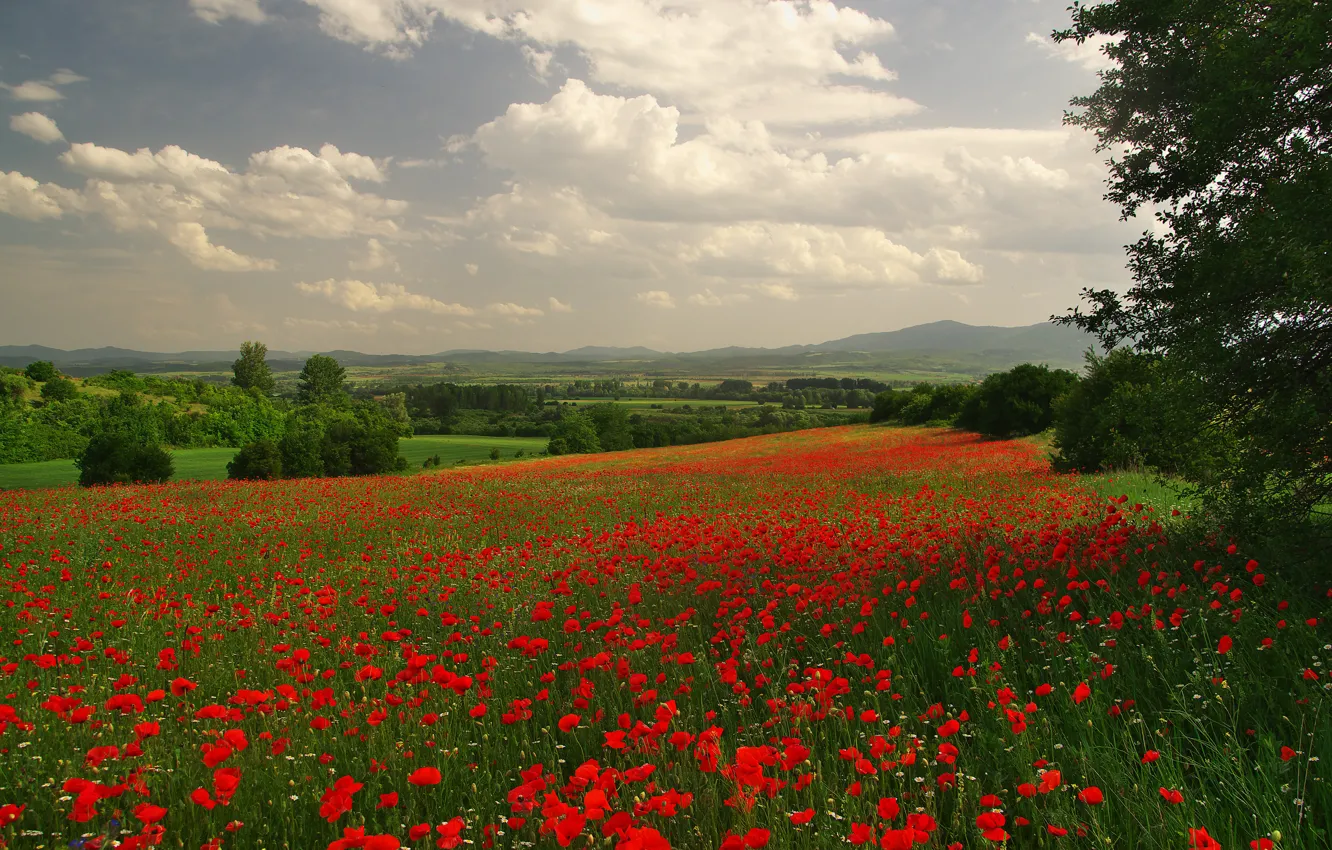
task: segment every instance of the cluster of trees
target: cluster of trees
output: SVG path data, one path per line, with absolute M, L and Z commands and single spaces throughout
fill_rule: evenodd
M 48 362 L 35 362 L 24 370 L 0 369 L 0 463 L 75 458 L 82 485 L 165 481 L 174 473 L 169 447 L 242 446 L 228 470 L 233 478 L 263 478 L 358 475 L 404 469 L 407 462 L 398 455 L 398 438 L 412 434 L 401 395 L 381 402 L 351 399 L 345 389 L 345 370 L 331 357 L 316 354 L 304 364 L 295 400 L 271 398 L 275 385 L 263 343 L 247 342 L 242 346 L 230 386 L 140 376 L 121 370 L 87 379 L 85 385 L 116 391 L 113 395 L 83 393 Z
M 592 453 L 710 442 L 788 431 L 847 424 L 865 419 L 827 411 L 789 411 L 767 405 L 741 408 L 716 406 L 688 410 L 678 409 L 631 414 L 625 407 L 607 402 L 583 407 L 562 406 L 552 429 L 548 450 L 551 455 Z
M 1150 209 L 1160 223 L 1127 248 L 1133 282 L 1126 292 L 1086 290 L 1087 310 L 1077 309 L 1061 319 L 1098 335 L 1107 349 L 1127 340 L 1140 353 L 1160 359 L 1152 367 L 1171 416 L 1198 423 L 1203 458 L 1220 458 L 1185 472 L 1234 525 L 1255 519 L 1306 520 L 1332 502 L 1332 204 L 1332 38 L 1332 4 L 1324 2 L 1253 3 L 1243 0 L 1113 1 L 1072 5 L 1072 25 L 1054 37 L 1081 44 L 1103 40 L 1110 63 L 1094 93 L 1074 99 L 1067 121 L 1095 133 L 1099 150 L 1109 152 L 1108 197 L 1126 218 Z M 1115 403 L 1126 411 L 1134 402 L 1120 396 Z

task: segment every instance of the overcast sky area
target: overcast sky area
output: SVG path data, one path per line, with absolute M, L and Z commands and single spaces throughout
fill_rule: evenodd
M 228 349 L 256 337 L 275 349 L 426 353 L 459 348 L 563 350 L 584 345 L 638 345 L 680 351 L 730 345 L 781 346 L 948 319 L 974 324 L 1025 325 L 1065 311 L 1083 287 L 1126 286 L 1123 247 L 1142 229 L 1103 200 L 1105 169 L 1090 137 L 1061 123 L 1069 97 L 1094 91 L 1103 58 L 1094 46 L 1053 45 L 1047 35 L 1067 21 L 1067 0 L 858 0 L 846 3 L 703 0 L 5 0 L 0 18 L 0 343 L 155 350 Z

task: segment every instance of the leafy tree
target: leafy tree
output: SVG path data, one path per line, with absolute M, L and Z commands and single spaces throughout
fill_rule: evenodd
M 1241 0 L 1115 0 L 1091 5 L 1074 2 L 1071 28 L 1055 34 L 1057 41 L 1115 38 L 1104 51 L 1115 61 L 1093 94 L 1075 99 L 1067 122 L 1096 132 L 1101 151 L 1112 151 L 1108 196 L 1128 218 L 1144 207 L 1154 208 L 1161 225 L 1128 248 L 1134 283 L 1123 296 L 1108 290 L 1085 290 L 1089 310 L 1077 309 L 1063 319 L 1097 334 L 1107 348 L 1127 339 L 1140 351 L 1168 355 L 1173 368 L 1195 377 L 1205 390 L 1198 397 L 1207 421 L 1223 426 L 1235 448 L 1231 463 L 1211 488 L 1242 516 L 1262 507 L 1298 517 L 1332 494 L 1332 252 L 1328 248 L 1332 217 L 1332 119 L 1332 4 L 1316 0 L 1258 3 Z
M 492 461 L 496 461 L 500 460 L 501 456 L 501 450 L 496 447 L 492 447 L 489 452 L 489 456 Z
M 316 354 L 307 360 L 299 376 L 299 398 L 301 402 L 309 404 L 334 402 L 344 397 L 343 388 L 345 377 L 345 369 L 339 365 L 335 359 L 326 355 Z
M 580 412 L 567 412 L 560 419 L 553 431 L 547 450 L 551 455 L 591 453 L 596 453 L 602 450 L 596 430 L 589 416 Z
M 1198 481 L 1213 474 L 1224 457 L 1223 445 L 1195 402 L 1198 386 L 1171 372 L 1167 360 L 1121 347 L 1102 358 L 1089 352 L 1085 378 L 1073 386 L 1055 407 L 1054 462 L 1058 469 L 1091 472 L 1113 469 L 1151 469 L 1170 474 L 1186 474 Z
M 241 344 L 239 358 L 232 363 L 233 373 L 232 384 L 246 390 L 252 389 L 265 396 L 273 394 L 275 387 L 275 382 L 267 360 L 267 348 L 264 343 L 256 341 L 246 341 Z
M 59 374 L 52 362 L 48 361 L 34 361 L 27 366 L 24 373 L 31 379 L 35 381 L 42 382 L 50 381 Z
M 284 475 L 291 478 L 318 477 L 325 474 L 322 449 L 325 431 L 324 423 L 319 417 L 317 408 L 312 406 L 292 413 L 288 416 L 279 446 Z
M 591 420 L 601 451 L 616 451 L 634 448 L 633 436 L 631 431 L 628 412 L 622 406 L 614 404 L 598 404 L 589 408 L 587 414 Z
M 899 411 L 905 404 L 907 400 L 907 394 L 897 392 L 890 388 L 876 394 L 872 402 L 870 418 L 871 423 L 885 422 L 894 419 Z
M 228 478 L 235 480 L 274 480 L 282 477 L 282 454 L 278 443 L 270 439 L 261 439 L 246 444 L 227 465 Z
M 411 431 L 411 419 L 407 406 L 407 395 L 403 392 L 388 393 L 377 401 L 390 420 L 405 427 L 405 434 L 410 435 Z
M 17 408 L 24 406 L 26 393 L 33 387 L 33 380 L 22 372 L 8 370 L 0 371 L 0 407 Z
M 79 484 L 85 486 L 119 483 L 160 483 L 169 480 L 175 471 L 172 456 L 159 444 L 137 442 L 131 433 L 123 431 L 107 431 L 94 436 L 83 453 L 75 462 L 80 471 Z
M 44 383 L 41 390 L 41 397 L 48 402 L 56 402 L 67 401 L 78 396 L 78 390 L 74 382 L 62 377 L 56 376 Z
M 999 437 L 1021 436 L 1043 432 L 1053 424 L 1055 401 L 1069 390 L 1078 380 L 1077 374 L 1066 370 L 1051 370 L 1046 365 L 1022 364 L 1008 371 L 988 375 L 973 395 L 966 402 L 958 419 L 958 426 L 990 436 Z

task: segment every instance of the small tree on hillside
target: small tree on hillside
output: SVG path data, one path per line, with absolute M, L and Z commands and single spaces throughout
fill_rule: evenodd
M 58 373 L 52 362 L 48 361 L 34 361 L 27 366 L 24 373 L 31 379 L 35 381 L 44 382 L 49 381 L 56 377 Z
M 240 348 L 240 357 L 233 362 L 233 384 L 243 389 L 253 389 L 264 395 L 271 395 L 275 388 L 275 382 L 266 359 L 267 349 L 264 343 L 256 341 L 244 341 Z
M 74 382 L 62 377 L 57 376 L 45 382 L 41 390 L 41 397 L 48 402 L 67 401 L 74 398 L 78 395 L 77 387 Z
M 334 402 L 344 395 L 342 388 L 345 378 L 345 369 L 332 357 L 316 353 L 307 360 L 299 376 L 299 398 L 304 403 L 327 403 Z

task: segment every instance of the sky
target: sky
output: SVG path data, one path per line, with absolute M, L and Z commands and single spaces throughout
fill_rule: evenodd
M 1096 45 L 1053 44 L 1048 34 L 1067 23 L 1067 0 L 798 0 L 130 0 L 5 0 L 0 15 L 0 344 L 181 350 L 228 349 L 255 338 L 275 349 L 426 353 L 455 349 L 565 350 L 585 345 L 642 345 L 670 351 L 809 343 L 945 319 L 977 324 L 1022 326 L 1066 311 L 1084 287 L 1126 287 L 1123 246 L 1144 229 L 1104 200 L 1105 167 L 1090 135 L 1062 123 L 1070 97 L 1093 92 L 1106 59 Z

